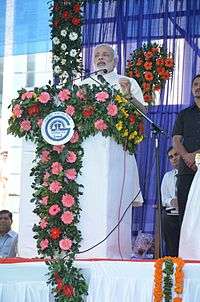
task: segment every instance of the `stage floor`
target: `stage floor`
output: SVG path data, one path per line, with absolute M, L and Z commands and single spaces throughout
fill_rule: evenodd
M 128 261 L 101 259 L 84 259 L 76 262 L 77 267 L 82 268 L 84 274 L 88 281 L 89 287 L 89 294 L 84 301 L 88 302 L 153 302 L 152 294 L 153 288 L 154 265 L 154 261 Z M 43 261 L 34 259 L 16 259 L 0 259 L 0 302 L 53 302 L 54 300 L 50 292 L 50 288 L 46 284 L 48 268 Z M 184 268 L 185 276 L 183 302 L 200 302 L 200 262 L 194 261 L 187 261 Z

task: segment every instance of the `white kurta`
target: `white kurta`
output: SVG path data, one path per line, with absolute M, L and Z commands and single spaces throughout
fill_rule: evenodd
M 200 228 L 200 163 L 198 169 L 193 180 L 189 193 L 187 202 L 181 230 L 179 248 L 179 256 L 185 259 L 193 259 L 200 260 L 200 238 L 199 234 Z
M 84 156 L 82 174 L 78 181 L 84 185 L 83 195 L 80 199 L 80 205 L 82 209 L 79 228 L 82 233 L 83 239 L 80 250 L 82 251 L 87 249 L 104 239 L 117 224 L 127 207 L 136 196 L 135 202 L 143 203 L 143 198 L 140 189 L 138 171 L 135 156 L 123 151 L 122 147 L 109 138 L 104 138 L 101 134 L 88 138 L 83 144 L 85 156 Z M 84 253 L 78 255 L 79 258 L 126 258 L 130 259 L 132 254 L 131 229 L 132 207 L 131 205 L 119 226 L 115 230 L 106 240 L 97 247 Z M 113 72 L 105 75 L 106 80 L 111 86 L 115 86 L 116 89 L 121 89 L 117 81 L 121 76 Z M 141 90 L 139 86 L 135 80 L 130 79 L 132 84 L 132 92 L 135 97 L 142 102 L 143 98 Z M 93 79 L 86 79 L 80 84 L 94 84 Z

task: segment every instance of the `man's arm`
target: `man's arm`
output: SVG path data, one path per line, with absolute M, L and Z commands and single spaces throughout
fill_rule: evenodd
M 164 175 L 161 185 L 161 195 L 162 203 L 163 207 L 170 207 L 174 206 L 174 199 L 176 199 L 176 198 L 172 193 L 173 189 L 172 191 L 171 184 L 169 182 L 170 180 L 168 176 L 169 175 L 168 172 Z M 174 187 L 174 191 L 175 193 L 175 189 Z
M 189 153 L 183 145 L 182 143 L 183 137 L 180 135 L 174 135 L 173 138 L 173 146 L 174 148 L 183 159 L 186 164 L 189 168 L 194 168 L 195 158 L 196 153 L 198 153 L 199 152 Z

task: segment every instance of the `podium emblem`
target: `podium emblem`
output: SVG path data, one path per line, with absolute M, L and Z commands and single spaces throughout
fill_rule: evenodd
M 43 137 L 46 142 L 52 145 L 61 145 L 66 143 L 70 140 L 73 135 L 74 131 L 74 122 L 72 118 L 67 114 L 65 112 L 57 111 L 58 112 L 53 112 L 48 115 L 47 115 L 43 121 L 41 128 L 41 133 Z

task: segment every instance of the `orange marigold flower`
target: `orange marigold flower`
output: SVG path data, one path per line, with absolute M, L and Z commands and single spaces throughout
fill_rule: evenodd
M 136 63 L 136 66 L 141 66 L 143 64 L 143 60 L 139 58 Z
M 147 70 L 151 70 L 152 68 L 152 62 L 148 61 L 146 63 L 145 61 L 144 68 Z
M 165 72 L 166 71 L 164 67 L 159 66 L 159 67 L 156 68 L 157 71 L 159 75 L 163 75 Z
M 146 82 L 145 81 L 142 85 L 143 89 L 145 92 L 149 90 L 150 90 L 150 84 Z
M 153 76 L 152 72 L 146 71 L 144 74 L 145 79 L 148 81 L 152 81 L 154 77 Z
M 134 74 L 132 70 L 128 72 L 128 76 L 132 78 L 134 75 Z
M 135 77 L 138 78 L 141 76 L 139 71 L 137 69 L 135 72 Z
M 173 67 L 174 63 L 174 60 L 172 58 L 169 58 L 165 59 L 165 66 L 170 68 Z
M 148 51 L 144 53 L 145 58 L 147 59 L 151 59 L 153 56 L 153 52 L 152 51 Z
M 164 65 L 164 59 L 158 58 L 156 61 L 156 65 Z
M 180 297 L 175 297 L 173 300 L 173 302 L 182 302 L 182 298 Z
M 160 76 L 165 80 L 169 79 L 170 75 L 171 74 L 167 71 L 166 71 Z

